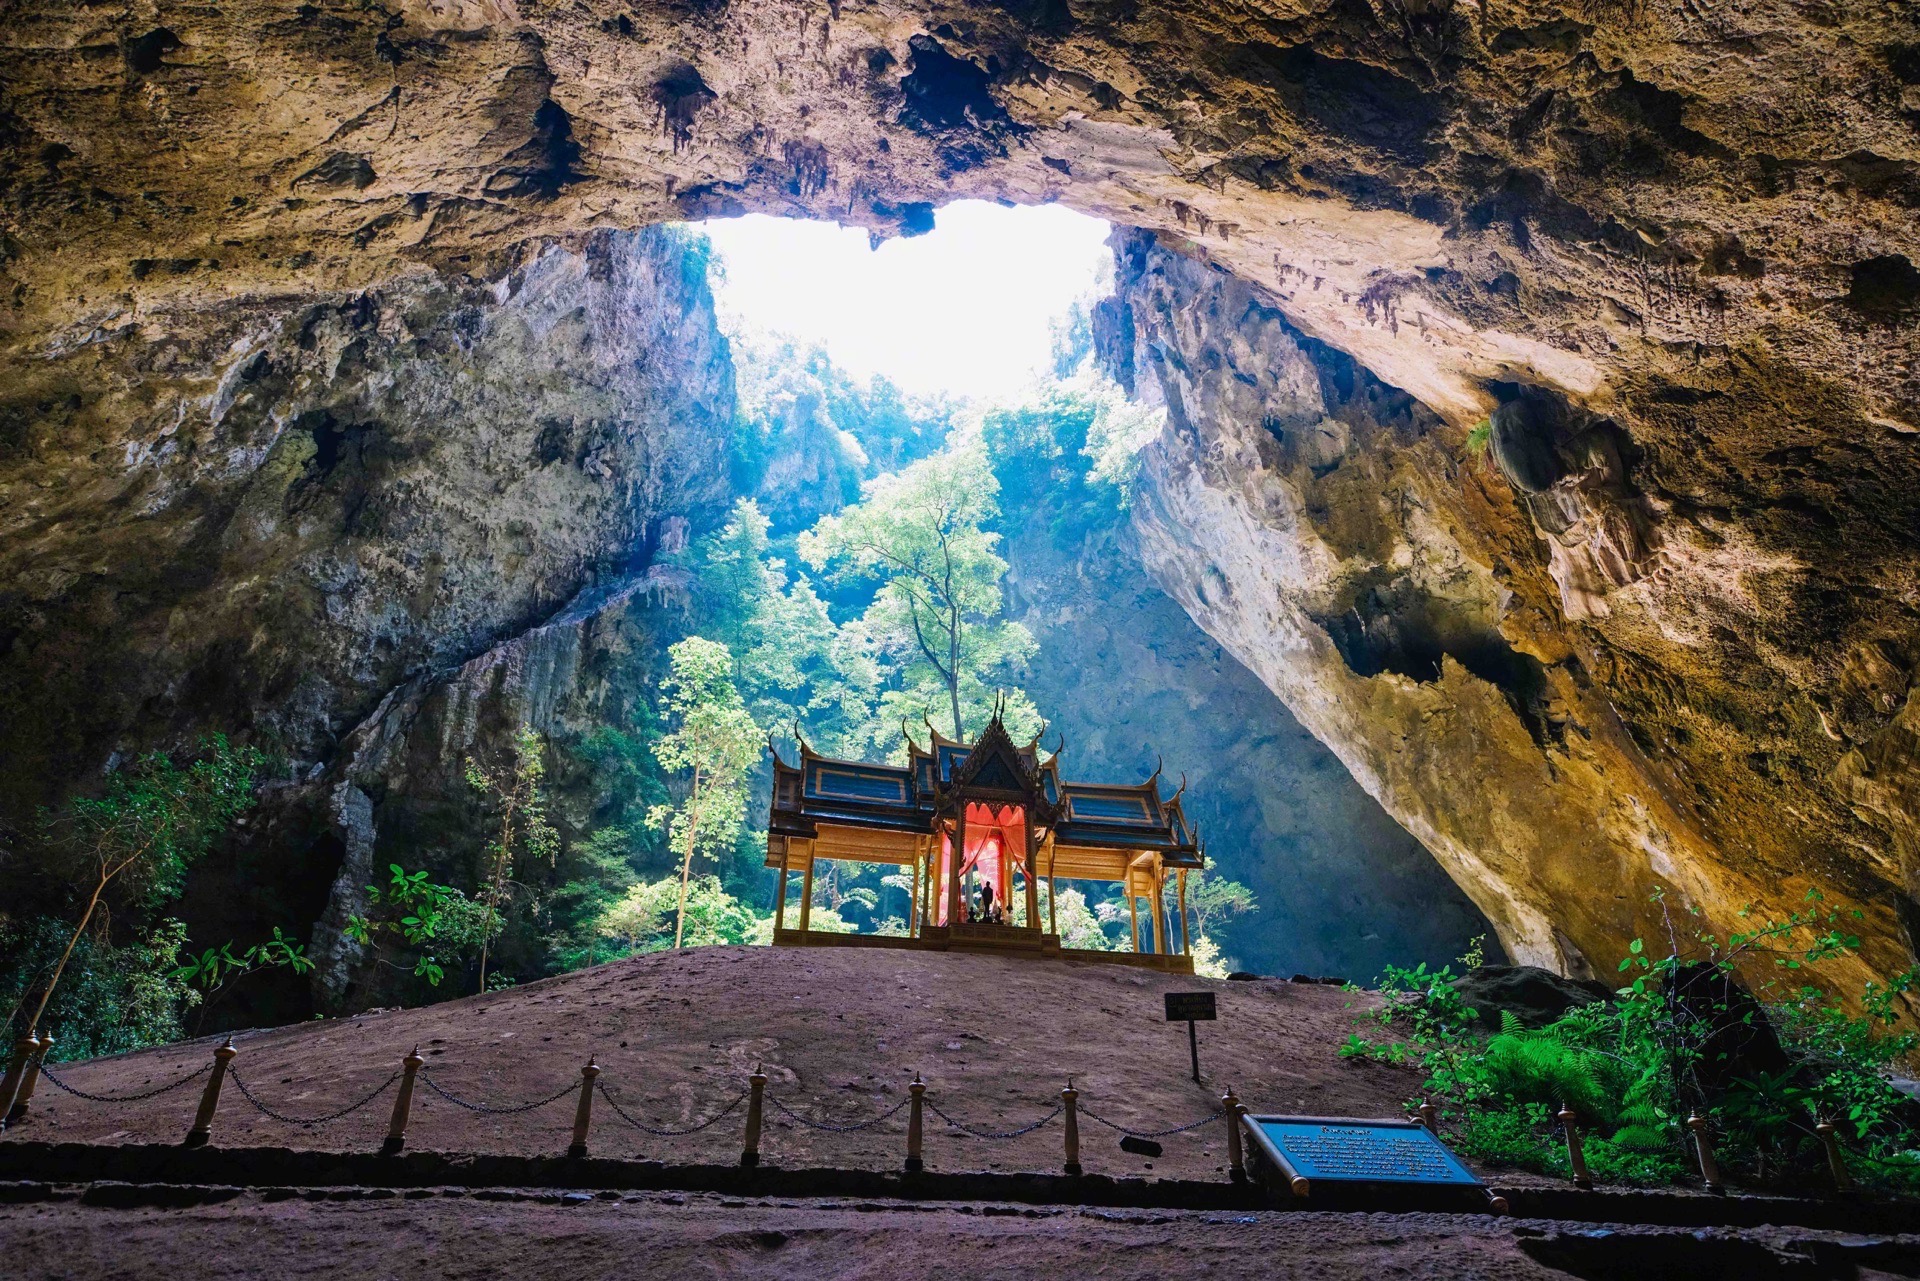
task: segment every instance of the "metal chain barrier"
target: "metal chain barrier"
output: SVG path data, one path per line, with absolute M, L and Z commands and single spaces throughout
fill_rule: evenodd
M 576 1092 L 578 1088 L 577 1082 L 570 1082 L 552 1095 L 540 1100 L 518 1105 L 500 1107 L 461 1099 L 437 1084 L 431 1073 L 422 1073 L 421 1078 L 430 1090 L 452 1104 L 468 1111 L 491 1115 L 513 1115 L 532 1111 L 549 1105 Z
M 44 1062 L 39 1065 L 39 1076 L 66 1094 L 88 1101 L 113 1104 L 133 1103 L 151 1099 L 193 1082 L 211 1071 L 211 1063 L 205 1064 L 189 1074 L 170 1083 L 151 1090 L 124 1096 L 112 1096 L 91 1093 L 65 1083 Z
M 948 1116 L 930 1097 L 924 1100 L 927 1108 L 952 1128 L 970 1137 L 986 1140 L 1006 1140 L 1019 1137 L 1037 1130 L 1050 1123 L 1064 1111 L 1064 1105 L 1059 1105 L 1039 1120 L 1027 1126 L 1004 1132 L 981 1131 L 965 1125 Z
M 597 1080 L 596 1085 L 601 1096 L 621 1119 L 629 1125 L 646 1133 L 658 1137 L 682 1137 L 705 1130 L 735 1111 L 748 1097 L 748 1091 L 741 1091 L 719 1111 L 707 1119 L 686 1129 L 657 1128 L 642 1121 L 627 1112 L 607 1090 L 603 1080 Z
M 284 1114 L 272 1108 L 259 1099 L 249 1088 L 233 1067 L 229 1065 L 227 1074 L 243 1097 L 258 1111 L 274 1120 L 293 1125 L 308 1126 L 322 1124 L 343 1118 L 371 1103 L 399 1080 L 402 1073 L 398 1069 L 373 1091 L 355 1102 L 333 1112 L 317 1116 L 303 1118 Z
M 792 1120 L 806 1127 L 830 1133 L 851 1133 L 872 1128 L 886 1121 L 910 1105 L 912 1098 L 904 1099 L 883 1114 L 860 1122 L 846 1125 L 838 1125 L 814 1121 L 790 1109 L 775 1096 L 767 1095 L 766 1100 L 777 1110 Z
M 1151 1131 L 1141 1130 L 1116 1124 L 1091 1112 L 1083 1106 L 1079 1110 L 1080 1115 L 1114 1131 L 1137 1138 L 1154 1139 L 1186 1132 L 1223 1119 L 1226 1115 L 1225 1110 L 1217 1109 L 1208 1115 L 1187 1124 Z

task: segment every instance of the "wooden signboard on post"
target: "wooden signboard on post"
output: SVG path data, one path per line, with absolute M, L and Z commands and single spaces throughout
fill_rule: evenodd
M 1197 1034 L 1195 1025 L 1197 1021 L 1213 1021 L 1217 1019 L 1216 1001 L 1214 992 L 1171 992 L 1164 994 L 1166 1018 L 1169 1022 L 1185 1021 L 1188 1025 L 1192 1078 L 1196 1083 L 1200 1081 L 1197 1052 Z

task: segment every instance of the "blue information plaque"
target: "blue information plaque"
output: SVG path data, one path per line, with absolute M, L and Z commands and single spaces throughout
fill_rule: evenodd
M 1317 1183 L 1366 1184 L 1412 1184 L 1480 1187 L 1480 1182 L 1425 1126 L 1416 1121 L 1256 1115 L 1244 1118 L 1255 1148 L 1275 1166 L 1297 1195 L 1306 1195 L 1309 1187 Z

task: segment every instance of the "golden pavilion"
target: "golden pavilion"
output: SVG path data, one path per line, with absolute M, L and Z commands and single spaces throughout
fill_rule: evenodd
M 766 865 L 781 872 L 773 942 L 778 945 L 990 951 L 1142 965 L 1183 974 L 1194 970 L 1187 937 L 1186 876 L 1205 863 L 1196 832 L 1181 810 L 1182 789 L 1163 799 L 1159 773 L 1136 785 L 1066 783 L 1060 776 L 1058 750 L 1042 759 L 1038 738 L 1022 747 L 1012 742 L 997 711 L 973 744 L 950 741 L 928 726 L 931 741 L 925 750 L 908 735 L 909 761 L 901 766 L 839 760 L 819 755 L 800 739 L 798 764 L 788 764 L 770 744 L 774 766 Z M 911 902 L 904 936 L 828 932 L 809 929 L 816 863 L 830 860 L 911 868 Z M 1132 926 L 1131 952 L 1061 947 L 1054 890 L 1059 879 L 1122 883 Z M 798 873 L 803 883 L 794 924 L 788 904 L 789 876 Z M 1178 901 L 1173 923 L 1167 920 L 1169 880 Z

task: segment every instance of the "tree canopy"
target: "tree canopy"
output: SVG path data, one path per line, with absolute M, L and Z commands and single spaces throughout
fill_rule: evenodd
M 861 502 L 821 521 L 799 540 L 802 557 L 832 582 L 871 582 L 878 586 L 872 601 L 855 625 L 841 629 L 839 665 L 844 675 L 863 676 L 862 663 L 873 665 L 875 728 L 890 740 L 900 720 L 940 708 L 956 740 L 978 729 L 999 677 L 1004 689 L 1035 649 L 1028 629 L 1003 617 L 1002 583 L 1008 563 L 995 551 L 1001 535 L 987 527 L 999 517 L 998 483 L 981 449 L 960 444 L 867 484 Z M 1022 694 L 1014 697 L 1011 718 L 1038 726 L 1038 717 Z
M 759 754 L 762 738 L 733 681 L 733 657 L 723 644 L 697 636 L 680 641 L 669 649 L 671 668 L 661 687 L 664 713 L 673 728 L 658 740 L 654 753 L 664 769 L 688 774 L 686 791 L 677 803 L 655 806 L 649 817 L 652 827 L 664 833 L 681 858 L 675 946 L 680 946 L 685 932 L 687 898 L 693 860 L 698 854 L 714 858 L 734 846 L 744 822 L 749 792 L 746 775 Z

